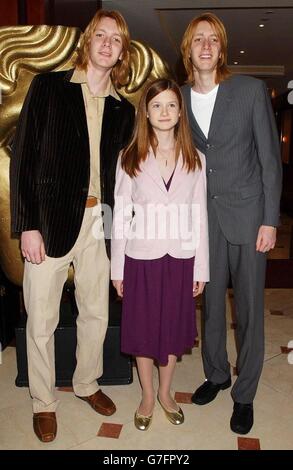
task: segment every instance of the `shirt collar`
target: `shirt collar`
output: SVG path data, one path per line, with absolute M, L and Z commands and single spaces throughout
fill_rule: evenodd
M 76 68 L 74 71 L 70 80 L 70 82 L 80 84 L 86 84 L 88 88 L 87 76 L 85 71 Z M 106 91 L 102 94 L 101 95 L 97 95 L 97 97 L 106 97 L 110 95 L 111 96 L 117 100 L 121 101 L 121 99 L 114 87 L 112 81 L 109 81 L 109 84 Z

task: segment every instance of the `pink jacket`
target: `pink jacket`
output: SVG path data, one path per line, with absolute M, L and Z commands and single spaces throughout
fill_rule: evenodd
M 121 168 L 121 158 L 118 159 L 116 174 L 115 197 L 111 247 L 111 280 L 123 280 L 124 262 L 125 255 L 137 259 L 147 260 L 160 258 L 167 254 L 177 258 L 190 258 L 195 256 L 194 271 L 194 281 L 209 281 L 208 225 L 207 221 L 206 194 L 206 179 L 205 158 L 203 154 L 199 152 L 203 170 L 188 173 L 182 166 L 183 162 L 181 154 L 178 160 L 170 187 L 168 192 L 160 174 L 154 153 L 150 150 L 146 160 L 139 165 L 141 170 L 136 177 L 132 178 Z

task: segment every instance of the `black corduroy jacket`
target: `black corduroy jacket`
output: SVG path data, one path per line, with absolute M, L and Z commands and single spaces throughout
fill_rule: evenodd
M 47 255 L 51 257 L 60 257 L 68 253 L 73 246 L 79 234 L 88 193 L 90 176 L 90 150 L 86 116 L 81 85 L 70 81 L 73 70 L 65 72 L 50 72 L 35 76 L 31 84 L 22 109 L 17 126 L 10 166 L 11 229 L 14 234 L 30 230 L 39 230 L 43 238 Z M 133 130 L 135 111 L 133 106 L 122 96 L 120 101 L 109 95 L 105 100 L 100 148 L 100 178 L 102 202 L 113 208 L 113 198 L 116 165 L 119 152 L 128 142 Z M 109 240 L 106 240 L 107 251 L 109 256 Z

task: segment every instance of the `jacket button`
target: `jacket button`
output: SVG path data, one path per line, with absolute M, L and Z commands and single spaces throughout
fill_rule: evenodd
M 209 174 L 213 173 L 214 170 L 211 168 L 208 170 L 208 173 L 211 173 Z
M 218 195 L 212 195 L 211 198 L 213 199 L 217 199 L 218 197 Z
M 211 144 L 207 143 L 206 146 L 206 147 L 208 150 L 211 146 Z

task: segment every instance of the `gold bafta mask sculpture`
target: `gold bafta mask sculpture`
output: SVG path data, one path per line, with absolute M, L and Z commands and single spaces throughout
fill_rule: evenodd
M 9 168 L 11 145 L 17 121 L 23 102 L 31 81 L 35 74 L 47 71 L 67 70 L 73 66 L 75 55 L 81 33 L 79 29 L 71 27 L 40 25 L 42 26 L 27 26 L 5 27 L 0 28 L 0 50 L 1 54 L 0 71 L 0 89 L 1 93 L 0 110 L 0 265 L 6 276 L 16 284 L 21 285 L 23 274 L 23 261 L 19 247 L 19 240 L 11 238 L 10 225 Z M 131 79 L 128 85 L 120 91 L 132 104 L 137 105 L 143 88 L 146 83 L 159 77 L 169 77 L 170 73 L 167 67 L 154 50 L 136 41 L 131 42 Z

